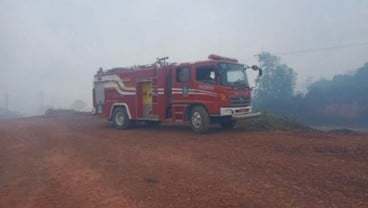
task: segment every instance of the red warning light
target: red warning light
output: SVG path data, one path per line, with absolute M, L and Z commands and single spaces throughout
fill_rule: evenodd
M 210 54 L 208 57 L 208 59 L 215 60 L 221 61 L 219 60 L 227 61 L 231 62 L 238 63 L 238 60 L 234 58 L 232 58 L 221 56 L 220 55 Z

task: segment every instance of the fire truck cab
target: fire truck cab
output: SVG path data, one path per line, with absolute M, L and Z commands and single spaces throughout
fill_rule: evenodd
M 144 121 L 148 124 L 159 124 L 163 122 L 189 122 L 194 133 L 207 133 L 210 123 L 218 123 L 225 129 L 232 129 L 238 120 L 259 116 L 260 114 L 251 111 L 251 93 L 252 89 L 249 85 L 246 72 L 248 68 L 259 71 L 259 77 L 263 71 L 257 66 L 250 67 L 238 63 L 236 59 L 215 55 L 209 55 L 208 60 L 191 63 L 170 64 L 166 62 L 167 57 L 159 59 L 153 65 L 148 65 L 108 69 L 110 70 L 98 70 L 94 77 L 93 98 L 94 111 L 96 115 L 101 115 L 111 120 L 116 128 L 126 129 L 132 126 L 138 121 Z

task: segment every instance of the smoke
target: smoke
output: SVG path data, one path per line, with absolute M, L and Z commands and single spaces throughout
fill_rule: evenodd
M 93 2 L 84 0 L 50 1 L 37 0 L 33 1 L 18 1 L 2 0 L 0 4 L 1 17 L 0 22 L 0 103 L 4 103 L 4 94 L 6 90 L 12 95 L 8 98 L 10 109 L 34 115 L 41 106 L 41 93 L 43 93 L 43 106 L 69 107 L 75 99 L 81 99 L 91 107 L 91 95 L 93 75 L 99 67 L 107 68 L 152 63 L 158 56 L 169 56 L 172 62 L 196 61 L 206 59 L 210 52 L 237 58 L 243 63 L 251 65 L 256 64 L 255 54 L 265 50 L 276 54 L 286 52 L 348 44 L 359 44 L 367 41 L 368 26 L 364 23 L 368 16 L 368 1 L 362 1 L 313 1 L 303 0 L 298 2 L 287 0 L 279 2 L 271 1 L 195 1 L 175 2 L 166 0 L 156 1 L 136 1 L 132 2 L 116 1 Z M 309 53 L 283 55 L 282 59 L 299 73 L 299 84 L 308 77 L 318 78 L 327 77 L 356 68 L 367 61 L 368 47 L 362 47 Z

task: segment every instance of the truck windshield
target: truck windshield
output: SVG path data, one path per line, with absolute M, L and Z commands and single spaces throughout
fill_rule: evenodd
M 221 83 L 226 86 L 234 86 L 249 87 L 247 76 L 247 75 L 243 66 L 238 64 L 224 63 L 220 63 L 219 65 L 221 77 Z

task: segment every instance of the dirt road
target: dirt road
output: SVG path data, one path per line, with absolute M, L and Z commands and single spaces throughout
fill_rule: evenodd
M 40 117 L 0 121 L 0 207 L 164 207 L 326 207 L 368 207 L 368 134 L 349 134 L 312 131 L 305 132 L 287 131 L 247 131 L 241 128 L 228 132 L 213 128 L 208 135 L 193 135 L 188 127 L 166 126 L 156 129 L 139 128 L 126 131 L 114 129 L 103 120 L 88 116 L 74 115 L 57 117 Z

